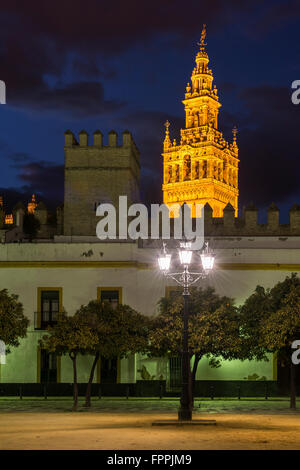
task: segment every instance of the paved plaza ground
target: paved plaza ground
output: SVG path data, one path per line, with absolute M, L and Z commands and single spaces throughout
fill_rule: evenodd
M 163 450 L 172 449 L 215 449 L 300 449 L 300 410 L 290 411 L 288 399 L 215 399 L 204 399 L 196 400 L 194 418 L 216 419 L 217 426 L 152 427 L 152 422 L 159 419 L 170 419 L 176 417 L 179 399 L 142 399 L 106 398 L 92 400 L 92 409 L 85 409 L 81 398 L 77 412 L 71 412 L 72 400 L 64 398 L 48 398 L 47 400 L 34 398 L 13 399 L 0 397 L 0 450 L 23 449 L 102 449 L 115 450 L 132 449 L 136 450 L 149 449 Z

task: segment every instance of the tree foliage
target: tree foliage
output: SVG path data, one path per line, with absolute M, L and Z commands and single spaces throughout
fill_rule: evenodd
M 290 374 L 291 380 L 290 384 L 291 408 L 295 407 L 295 394 L 294 369 L 291 359 L 292 352 L 291 345 L 293 341 L 300 339 L 300 280 L 294 272 L 291 276 L 287 276 L 284 281 L 279 282 L 272 288 L 265 289 L 264 287 L 257 286 L 254 292 L 245 302 L 241 309 L 243 320 L 243 330 L 247 344 L 251 344 L 263 354 L 266 352 L 272 353 L 276 353 L 277 357 L 281 364 L 290 367 Z
M 67 316 L 65 312 L 64 314 L 60 315 L 56 324 L 48 328 L 48 334 L 43 336 L 43 337 L 40 341 L 40 346 L 51 352 L 54 352 L 59 355 L 71 354 L 84 354 L 97 343 L 97 336 L 91 327 L 82 317 L 74 316 Z
M 80 318 L 84 318 L 85 320 L 92 329 L 97 337 L 97 342 L 89 350 L 89 354 L 94 356 L 86 393 L 86 406 L 91 406 L 90 395 L 91 397 L 91 385 L 93 381 L 94 373 L 97 362 L 101 356 L 108 358 L 118 357 L 121 358 L 125 357 L 129 354 L 133 354 L 138 352 L 142 353 L 148 350 L 149 319 L 137 312 L 129 306 L 120 304 L 114 309 L 109 302 L 104 302 L 96 300 L 92 300 L 86 305 L 82 305 L 74 315 Z
M 294 340 L 300 340 L 300 285 L 295 286 L 291 286 L 290 292 L 285 295 L 280 303 L 280 307 L 276 310 L 270 313 L 269 317 L 265 317 L 262 322 L 262 326 L 264 330 L 265 343 L 268 350 L 276 351 L 279 358 L 287 364 L 290 362 L 291 356 L 291 346 Z
M 194 357 L 191 373 L 191 388 L 194 388 L 196 373 L 199 362 L 203 356 L 208 357 L 211 367 L 218 367 L 220 363 L 220 358 L 229 359 L 248 357 L 248 352 L 243 348 L 240 333 L 240 322 L 238 309 L 234 306 L 233 299 L 225 296 L 220 296 L 216 294 L 213 288 L 209 287 L 205 289 L 192 288 L 190 293 L 188 310 L 189 314 L 189 352 L 190 358 Z M 153 318 L 152 328 L 149 335 L 150 347 L 150 356 L 180 356 L 182 352 L 183 330 L 183 297 L 181 292 L 174 291 L 172 296 L 162 298 L 159 303 L 159 315 Z
M 237 308 L 233 305 L 233 300 L 225 296 L 221 297 L 216 294 L 213 288 L 206 288 L 208 289 L 193 288 L 189 297 L 189 350 L 190 356 L 197 355 L 201 357 L 208 354 L 214 356 L 222 356 L 228 358 L 238 357 L 241 347 L 241 342 L 239 336 L 239 320 Z M 159 315 L 153 319 L 153 326 L 150 332 L 149 338 L 151 345 L 151 354 L 155 356 L 166 355 L 180 355 L 182 351 L 183 319 L 183 297 L 181 292 L 174 292 L 172 296 L 168 298 L 162 298 L 159 303 Z
M 7 289 L 2 289 L 0 292 L 0 339 L 4 342 L 6 346 L 11 346 L 15 347 L 19 346 L 19 339 L 26 337 L 27 331 L 29 324 L 29 320 L 24 316 L 22 303 L 18 301 L 18 295 L 8 293 Z M 5 351 L 9 352 L 9 348 Z
M 300 317 L 297 313 L 299 308 L 298 304 L 300 288 L 300 280 L 294 272 L 292 275 L 286 277 L 284 281 L 279 282 L 272 288 L 265 288 L 261 286 L 257 286 L 253 294 L 248 297 L 241 308 L 241 313 L 243 324 L 243 329 L 244 339 L 247 344 L 252 344 L 253 349 L 260 350 L 261 355 L 267 352 L 276 352 L 282 361 L 286 361 L 290 364 L 291 350 L 291 344 L 294 339 L 300 339 Z
M 149 321 L 146 317 L 137 312 L 129 306 L 120 304 L 114 309 L 109 302 L 103 302 L 96 300 L 92 300 L 86 305 L 79 308 L 74 316 L 82 318 L 92 327 L 94 332 L 97 336 L 98 341 L 91 350 L 91 353 L 98 351 L 100 355 L 109 358 L 117 356 L 121 358 L 126 356 L 130 353 L 143 352 L 147 350 Z
M 74 389 L 74 401 L 73 410 L 77 410 L 78 398 L 77 371 L 76 359 L 78 354 L 85 354 L 95 346 L 98 338 L 93 329 L 87 322 L 85 318 L 80 316 L 68 316 L 64 313 L 60 317 L 55 325 L 51 327 L 48 327 L 48 334 L 43 336 L 39 343 L 42 348 L 46 349 L 50 352 L 54 352 L 58 355 L 63 355 L 68 354 L 73 363 Z

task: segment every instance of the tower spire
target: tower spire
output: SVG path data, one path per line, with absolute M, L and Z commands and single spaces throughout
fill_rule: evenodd
M 234 126 L 232 130 L 233 136 L 233 143 L 236 143 L 237 135 L 237 133 L 238 131 L 236 126 Z
M 169 130 L 170 122 L 167 120 L 164 125 L 165 125 L 166 129 L 166 135 L 169 135 Z
M 237 139 L 237 135 L 238 131 L 236 126 L 234 126 L 232 130 L 233 135 L 232 148 L 234 152 L 238 152 Z
M 164 147 L 167 147 L 171 145 L 171 143 L 169 135 L 169 130 L 170 122 L 167 120 L 164 125 L 165 125 L 166 131 L 164 143 Z
M 216 130 L 218 127 L 218 115 L 220 106 L 217 89 L 215 85 L 213 85 L 213 74 L 208 65 L 209 59 L 208 55 L 205 49 L 206 43 L 206 25 L 204 24 L 201 34 L 200 41 L 197 43 L 200 47 L 195 60 L 195 66 L 192 73 L 191 80 L 191 87 L 188 82 L 186 89 L 185 98 L 183 102 L 185 106 L 186 118 L 186 128 L 196 128 L 202 126 L 207 126 L 212 125 Z

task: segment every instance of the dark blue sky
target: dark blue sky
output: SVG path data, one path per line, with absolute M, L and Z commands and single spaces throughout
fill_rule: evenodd
M 207 50 L 222 105 L 220 113 L 220 128 L 230 140 L 232 126 L 237 124 L 240 153 L 240 207 L 253 201 L 259 208 L 266 208 L 273 200 L 282 209 L 286 220 L 287 208 L 300 200 L 299 178 L 300 174 L 300 107 L 291 103 L 291 82 L 300 78 L 300 4 L 299 0 L 285 1 L 189 1 L 116 1 L 109 3 L 95 0 L 51 1 L 0 2 L 0 78 L 7 83 L 7 105 L 0 105 L 0 155 L 1 159 L 0 190 L 8 207 L 21 199 L 26 200 L 33 191 L 52 208 L 63 200 L 63 161 L 64 131 L 69 128 L 76 133 L 83 129 L 90 133 L 99 128 L 107 140 L 107 131 L 114 129 L 119 133 L 128 128 L 132 133 L 141 153 L 143 198 L 148 201 L 161 201 L 162 147 L 165 120 L 169 118 L 171 137 L 178 137 L 180 127 L 184 127 L 183 95 L 193 69 L 203 22 L 207 25 Z

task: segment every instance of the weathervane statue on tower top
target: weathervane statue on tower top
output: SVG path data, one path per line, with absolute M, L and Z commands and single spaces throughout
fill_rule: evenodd
M 169 130 L 170 122 L 167 120 L 164 125 L 165 125 L 166 131 L 166 137 L 170 136 L 169 135 Z
M 237 133 L 238 131 L 236 126 L 234 126 L 232 130 L 233 135 L 236 140 Z
M 204 52 L 206 44 L 204 41 L 205 41 L 206 35 L 206 24 L 203 24 L 203 27 L 200 40 L 200 41 L 201 42 L 196 44 L 200 46 L 200 51 L 203 52 Z

